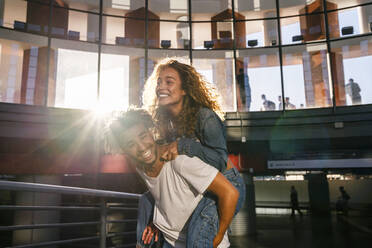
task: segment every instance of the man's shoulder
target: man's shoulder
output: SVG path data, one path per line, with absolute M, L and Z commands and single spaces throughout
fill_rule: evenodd
M 179 155 L 172 161 L 171 160 L 173 169 L 177 172 L 181 172 L 183 171 L 182 168 L 185 167 L 193 168 L 201 166 L 203 166 L 201 167 L 208 166 L 213 168 L 215 168 L 204 162 L 199 158 L 195 156 L 194 157 L 190 157 L 186 155 L 181 155 L 183 154 Z

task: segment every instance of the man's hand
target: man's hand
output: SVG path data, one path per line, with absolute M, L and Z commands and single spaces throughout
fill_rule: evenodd
M 214 239 L 213 242 L 213 248 L 217 248 L 219 244 L 220 244 L 223 239 L 224 235 L 217 234 Z
M 177 141 L 175 141 L 171 143 L 166 145 L 162 145 L 162 147 L 161 151 L 164 151 L 161 156 L 161 160 L 166 161 L 170 161 L 175 159 L 178 155 L 178 150 L 177 145 L 178 145 Z
M 154 241 L 157 242 L 159 238 L 159 231 L 156 226 L 152 223 L 147 226 L 146 227 L 142 235 L 142 239 L 145 245 L 146 244 L 150 244 L 151 241 L 155 234 L 155 238 Z

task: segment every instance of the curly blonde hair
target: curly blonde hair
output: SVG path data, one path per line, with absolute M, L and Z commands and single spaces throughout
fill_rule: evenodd
M 220 96 L 214 86 L 205 80 L 203 76 L 195 70 L 195 68 L 187 64 L 178 61 L 174 59 L 168 58 L 158 62 L 153 72 L 146 82 L 143 95 L 143 107 L 147 109 L 150 112 L 157 127 L 160 132 L 160 138 L 165 138 L 166 134 L 165 131 L 170 119 L 175 122 L 177 129 L 177 135 L 180 136 L 193 137 L 195 130 L 197 118 L 197 114 L 201 107 L 208 108 L 216 112 L 217 115 L 223 120 L 224 116 L 219 102 Z M 172 118 L 164 107 L 159 106 L 156 91 L 157 82 L 160 72 L 167 68 L 173 68 L 178 72 L 182 82 L 181 86 L 186 94 L 184 97 L 182 110 L 176 118 Z

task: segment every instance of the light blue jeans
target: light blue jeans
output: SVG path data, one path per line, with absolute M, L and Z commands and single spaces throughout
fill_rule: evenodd
M 213 240 L 217 233 L 219 226 L 219 220 L 217 202 L 216 196 L 211 193 L 206 193 L 195 209 L 190 219 L 187 234 L 187 248 L 208 248 L 213 247 Z M 159 242 L 155 243 L 153 239 L 149 245 L 144 245 L 142 239 L 142 234 L 147 224 L 151 221 L 154 207 L 154 200 L 152 196 L 148 191 L 140 197 L 138 213 L 137 232 L 137 244 L 141 247 L 158 247 L 167 248 L 172 247 L 160 236 Z M 236 168 L 225 171 L 223 174 L 236 188 L 240 192 L 236 207 L 235 214 L 240 210 L 244 203 L 246 194 L 245 189 L 245 184 L 242 178 Z

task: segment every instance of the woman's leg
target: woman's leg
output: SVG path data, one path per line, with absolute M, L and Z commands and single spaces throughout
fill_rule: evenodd
M 199 203 L 192 215 L 189 223 L 187 235 L 187 248 L 195 247 L 199 248 L 203 247 L 207 247 L 209 248 L 213 246 L 213 240 L 218 231 L 219 225 L 219 219 L 217 205 L 217 199 L 213 194 L 207 193 Z M 236 206 L 235 214 L 240 210 L 244 203 L 246 194 L 245 189 L 245 184 L 242 178 L 237 170 L 234 168 L 223 173 L 226 178 L 236 187 L 239 192 L 239 197 L 238 202 Z

